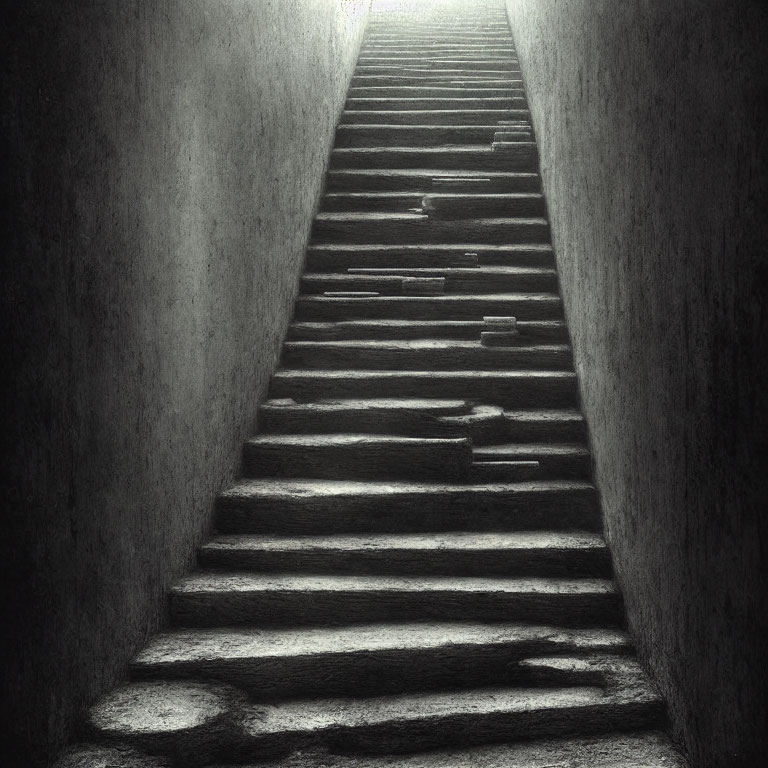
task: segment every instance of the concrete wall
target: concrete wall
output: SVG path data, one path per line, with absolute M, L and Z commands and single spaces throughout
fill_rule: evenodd
M 759 648 L 765 637 L 765 510 L 764 475 L 768 429 L 765 398 L 766 280 L 766 69 L 763 61 L 768 17 L 759 3 L 625 0 L 508 0 L 507 4 L 531 104 L 566 307 L 594 452 L 607 529 L 632 628 L 641 652 L 669 702 L 674 732 L 697 766 L 757 766 L 765 756 L 765 663 Z
M 2 756 L 35 766 L 66 737 L 80 708 L 120 676 L 125 662 L 163 619 L 166 588 L 191 562 L 195 546 L 208 528 L 214 495 L 235 475 L 242 439 L 253 431 L 257 401 L 263 396 L 292 307 L 313 212 L 368 11 L 366 0 L 123 0 L 119 2 L 31 0 L 4 14 L 3 130 L 10 139 L 4 212 L 9 232 L 3 281 L 4 313 L 13 344 L 3 364 L 15 377 L 7 403 L 12 416 L 5 434 L 10 446 L 3 546 L 3 586 L 10 591 L 5 637 L 3 685 L 9 709 L 2 728 L 15 745 Z

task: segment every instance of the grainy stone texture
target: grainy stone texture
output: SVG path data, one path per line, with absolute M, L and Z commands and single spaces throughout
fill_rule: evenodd
M 689 749 L 693 763 L 705 767 L 761 764 L 766 752 L 763 634 L 766 617 L 764 492 L 761 471 L 766 455 L 766 318 L 764 285 L 766 281 L 766 71 L 763 60 L 768 14 L 759 3 L 576 0 L 547 3 L 530 0 L 507 1 L 532 111 L 566 311 L 592 440 L 607 529 L 632 628 L 641 652 L 668 701 L 675 735 Z
M 3 587 L 10 593 L 9 613 L 17 632 L 2 657 L 11 663 L 2 680 L 14 709 L 2 725 L 15 747 L 4 752 L 4 764 L 38 765 L 63 740 L 77 711 L 107 686 L 161 618 L 167 587 L 184 569 L 208 525 L 214 496 L 233 476 L 242 439 L 253 431 L 256 403 L 263 393 L 292 309 L 308 233 L 367 13 L 367 0 L 231 0 L 225 3 L 188 0 L 63 3 L 32 0 L 3 15 L 3 130 L 11 142 L 2 169 L 9 186 L 3 209 L 10 232 L 4 250 L 4 312 L 14 345 L 3 361 L 17 379 L 6 401 L 12 414 L 5 435 L 10 444 L 11 498 L 4 505 Z

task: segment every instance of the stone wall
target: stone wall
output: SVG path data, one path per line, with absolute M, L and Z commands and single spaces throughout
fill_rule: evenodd
M 119 678 L 128 659 L 163 619 L 165 590 L 191 563 L 196 545 L 208 529 L 214 496 L 236 473 L 242 439 L 253 431 L 257 403 L 264 394 L 293 305 L 306 242 L 332 141 L 368 13 L 367 0 L 162 0 L 121 0 L 117 2 L 31 0 L 4 14 L 3 130 L 8 140 L 4 210 L 8 232 L 2 290 L 12 347 L 4 362 L 14 379 L 6 402 L 10 410 L 5 514 L 12 524 L 3 537 L 3 587 L 9 591 L 5 637 L 3 686 L 10 699 L 3 733 L 14 742 L 2 759 L 37 766 L 67 737 L 80 709 Z
M 507 4 L 531 104 L 551 217 L 562 288 L 592 440 L 608 535 L 626 601 L 630 623 L 642 655 L 668 699 L 675 737 L 687 747 L 695 766 L 757 766 L 766 755 L 764 677 L 760 640 L 765 638 L 765 470 L 768 427 L 765 396 L 766 282 L 766 69 L 763 61 L 768 13 L 758 2 L 605 0 L 508 0 Z

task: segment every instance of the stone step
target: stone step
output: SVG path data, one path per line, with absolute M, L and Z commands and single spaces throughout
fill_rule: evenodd
M 357 62 L 357 67 L 374 63 L 397 67 L 408 67 L 414 64 L 433 66 L 457 66 L 483 69 L 488 67 L 505 66 L 518 66 L 518 61 L 514 50 L 508 47 L 486 47 L 463 51 L 444 46 L 440 49 L 431 48 L 391 47 L 372 49 L 366 46 L 361 49 Z
M 389 43 L 370 41 L 363 44 L 360 50 L 361 55 L 366 55 L 382 53 L 394 56 L 402 55 L 406 56 L 419 53 L 434 53 L 444 56 L 457 55 L 470 55 L 482 58 L 486 55 L 492 55 L 499 54 L 516 58 L 516 51 L 511 40 L 504 41 L 458 44 L 454 42 L 410 42 L 406 45 L 398 43 Z
M 522 342 L 514 347 L 484 347 L 478 341 L 427 339 L 423 340 L 350 340 L 328 341 L 286 341 L 283 348 L 282 365 L 288 368 L 325 369 L 348 368 L 352 367 L 370 370 L 413 371 L 426 370 L 475 370 L 552 369 L 573 370 L 573 360 L 570 346 L 565 344 L 534 344 Z
M 433 532 L 426 534 L 353 534 L 330 536 L 275 537 L 254 535 L 219 535 L 208 541 L 199 551 L 199 560 L 202 567 L 222 569 L 324 573 L 378 573 L 469 576 L 611 576 L 611 559 L 607 546 L 601 534 L 582 532 Z
M 217 501 L 216 530 L 224 534 L 245 534 L 314 535 L 340 533 L 399 533 L 459 531 L 601 531 L 602 522 L 595 489 L 591 484 L 573 480 L 546 480 L 516 483 L 475 484 L 319 480 L 315 479 L 292 480 L 261 479 L 238 482 L 220 495 Z
M 338 148 L 361 147 L 369 148 L 390 146 L 399 147 L 405 146 L 414 147 L 418 146 L 431 147 L 443 144 L 486 145 L 490 143 L 498 129 L 498 125 L 452 125 L 448 126 L 436 125 L 340 124 L 336 130 L 336 140 L 334 146 Z M 530 132 L 518 132 L 514 140 L 530 142 L 531 138 Z
M 512 315 L 522 320 L 554 320 L 562 318 L 562 306 L 560 297 L 553 293 L 495 293 L 471 295 L 465 294 L 434 296 L 385 296 L 363 297 L 301 296 L 296 301 L 294 320 L 299 321 L 331 321 L 365 319 L 475 320 L 487 315 Z
M 289 325 L 287 338 L 292 341 L 333 340 L 358 339 L 362 340 L 379 339 L 452 339 L 477 340 L 487 326 L 483 321 L 417 321 L 384 319 L 331 322 L 296 322 Z M 517 327 L 523 339 L 553 341 L 568 341 L 567 329 L 563 321 L 518 321 Z
M 507 109 L 480 109 L 476 110 L 446 109 L 424 110 L 345 110 L 341 116 L 341 125 L 350 124 L 427 125 L 431 124 L 438 125 L 497 125 L 499 121 L 514 120 L 517 112 Z
M 493 193 L 489 194 L 483 193 L 468 194 L 464 193 L 438 193 L 432 192 L 422 198 L 422 210 L 432 218 L 449 219 L 469 219 L 485 217 L 524 216 L 546 217 L 546 207 L 543 195 L 535 193 Z
M 438 277 L 444 279 L 444 289 L 446 294 L 460 293 L 521 292 L 556 292 L 558 288 L 556 270 L 546 267 L 511 267 L 490 266 L 473 268 L 402 268 L 395 267 L 383 268 L 367 267 L 349 268 L 355 272 L 321 273 L 305 273 L 301 279 L 301 292 L 308 294 L 351 289 L 352 285 L 363 290 L 377 291 L 381 295 L 399 295 L 402 291 L 402 279 L 409 277 Z M 480 339 L 478 334 L 472 338 Z
M 387 95 L 387 91 L 377 96 L 367 97 L 348 97 L 344 108 L 349 111 L 433 111 L 458 112 L 470 110 L 504 110 L 513 113 L 515 117 L 522 117 L 530 120 L 530 112 L 522 102 L 512 100 L 523 98 L 522 90 L 505 88 L 505 94 L 497 96 L 464 97 L 439 94 L 427 97 L 416 97 L 412 95 L 398 96 Z M 456 86 L 442 86 L 446 89 Z M 369 86 L 361 90 L 370 90 Z
M 391 47 L 407 48 L 413 46 L 435 45 L 446 46 L 495 46 L 513 46 L 514 44 L 510 31 L 474 32 L 470 30 L 456 30 L 439 34 L 431 32 L 422 32 L 411 30 L 409 33 L 394 31 L 373 31 L 366 37 L 363 46 L 373 45 Z
M 464 242 L 485 243 L 548 244 L 550 240 L 550 230 L 548 220 L 540 217 L 511 217 L 452 219 L 442 220 L 419 213 L 362 212 L 321 212 L 316 216 L 312 230 L 312 244 L 328 242 L 391 244 L 447 243 Z
M 243 477 L 277 476 L 286 477 L 338 479 L 377 479 L 396 478 L 466 480 L 472 458 L 471 443 L 465 438 L 410 437 L 372 434 L 337 434 L 308 435 L 282 434 L 259 435 L 246 441 L 243 450 Z
M 426 87 L 433 88 L 440 87 L 477 89 L 496 88 L 511 89 L 521 92 L 515 95 L 524 95 L 520 72 L 515 70 L 479 69 L 469 69 L 460 67 L 444 68 L 415 63 L 405 67 L 396 67 L 376 64 L 358 66 L 353 74 L 354 78 L 366 78 L 373 77 L 386 78 L 385 82 L 375 82 L 368 85 L 357 82 L 350 82 L 350 88 L 373 87 Z M 399 75 L 409 77 L 418 76 L 415 81 L 399 81 Z
M 442 620 L 447 616 L 461 616 L 464 621 L 505 621 L 543 623 L 577 627 L 618 626 L 622 621 L 622 603 L 620 593 L 612 581 L 593 577 L 571 578 L 488 578 L 472 577 L 340 575 L 199 571 L 183 578 L 172 587 L 169 595 L 171 620 L 178 626 L 230 626 L 257 623 L 261 626 L 335 625 L 374 622 Z
M 259 427 L 265 433 L 298 434 L 324 434 L 342 432 L 431 437 L 470 436 L 475 446 L 513 440 L 520 443 L 531 443 L 548 441 L 586 444 L 586 431 L 583 417 L 577 409 L 497 411 L 494 406 L 474 405 L 469 401 L 396 398 L 330 399 L 298 403 L 291 398 L 267 400 L 259 408 Z
M 589 479 L 592 475 L 590 450 L 583 444 L 529 443 L 509 443 L 494 445 L 474 446 L 472 453 L 475 461 L 491 462 L 536 461 L 540 464 L 542 476 L 551 477 Z
M 570 371 L 491 371 L 477 370 L 455 371 L 390 371 L 342 370 L 282 370 L 276 371 L 271 380 L 269 396 L 273 398 L 291 398 L 304 401 L 326 398 L 363 397 L 422 397 L 473 398 L 505 408 L 553 408 L 575 406 L 577 402 L 576 376 Z
M 308 247 L 306 257 L 306 269 L 311 272 L 345 270 L 350 268 L 423 267 L 465 267 L 501 265 L 508 266 L 554 266 L 554 253 L 550 244 L 514 244 L 494 245 L 471 243 L 399 245 L 387 244 L 360 244 L 338 243 L 334 244 L 313 244 Z
M 350 84 L 353 87 L 412 86 L 422 85 L 439 87 L 466 88 L 482 87 L 509 88 L 516 90 L 515 97 L 523 97 L 522 82 L 514 77 L 500 77 L 490 74 L 475 72 L 471 76 L 441 73 L 427 74 L 420 70 L 414 70 L 395 74 L 385 71 L 371 71 L 354 75 Z
M 432 690 L 447 686 L 454 689 L 484 686 L 521 684 L 526 670 L 518 664 L 526 658 L 591 653 L 627 654 L 632 646 L 626 633 L 610 629 L 576 629 L 520 624 L 431 623 L 379 624 L 323 628 L 279 629 L 224 628 L 220 629 L 183 629 L 159 634 L 130 662 L 132 679 L 181 679 L 198 677 L 225 681 L 248 691 L 255 700 L 267 701 L 312 696 L 370 696 Z
M 331 154 L 331 168 L 336 169 L 346 168 L 375 169 L 428 168 L 441 169 L 497 171 L 521 171 L 536 172 L 538 168 L 538 158 L 535 142 L 518 142 L 502 154 L 493 151 L 490 146 L 459 145 L 436 147 L 415 147 L 401 146 L 358 148 L 334 148 Z
M 451 192 L 478 192 L 478 185 L 482 185 L 482 191 L 489 193 L 539 193 L 541 188 L 540 178 L 537 172 L 516 172 L 480 171 L 448 169 L 342 169 L 329 171 L 327 178 L 327 190 L 331 192 L 338 191 L 353 192 L 376 191 L 417 191 L 424 194 L 437 189 L 441 184 L 435 185 L 434 179 L 456 178 Z
M 513 668 L 524 680 L 534 669 L 559 671 L 557 685 L 498 686 L 455 691 L 408 692 L 375 697 L 293 699 L 279 703 L 249 702 L 243 691 L 228 684 L 180 680 L 139 680 L 114 689 L 91 707 L 84 730 L 88 740 L 124 747 L 114 751 L 113 761 L 98 760 L 84 765 L 126 765 L 125 745 L 172 757 L 175 765 L 198 765 L 219 760 L 277 757 L 297 752 L 298 757 L 280 765 L 357 766 L 412 765 L 415 756 L 420 766 L 472 765 L 452 762 L 427 762 L 422 750 L 504 743 L 504 751 L 518 749 L 506 742 L 523 741 L 530 756 L 531 737 L 594 736 L 606 732 L 656 729 L 666 725 L 664 704 L 635 660 L 622 655 L 593 653 L 587 656 L 544 657 L 536 656 L 514 662 Z M 549 765 L 564 743 L 557 740 L 537 755 L 536 763 L 514 763 L 519 766 Z M 653 764 L 639 756 L 640 762 L 607 763 L 613 768 Z M 580 753 L 568 765 L 597 765 Z M 422 752 L 401 763 L 390 754 Z M 130 763 L 144 766 L 165 764 L 147 759 Z M 363 753 L 387 755 L 374 761 L 359 757 Z M 322 760 L 312 763 L 312 750 L 323 753 Z M 350 757 L 329 757 L 328 753 L 349 753 Z M 494 761 L 480 764 L 499 766 L 509 763 Z
M 419 750 L 525 740 L 535 737 L 599 734 L 616 730 L 623 731 L 664 726 L 664 705 L 635 661 L 624 657 L 616 660 L 571 658 L 572 670 L 561 687 L 547 688 L 496 687 L 455 692 L 409 693 L 380 698 L 291 701 L 266 709 L 255 703 L 245 717 L 245 739 L 255 754 L 301 747 L 313 742 L 334 751 L 389 753 L 410 753 Z M 578 684 L 585 677 L 603 684 Z
M 450 86 L 435 86 L 420 84 L 412 86 L 370 86 L 360 87 L 354 86 L 349 89 L 347 96 L 347 104 L 350 108 L 359 100 L 368 100 L 389 98 L 402 100 L 407 99 L 423 101 L 431 97 L 444 101 L 449 100 L 484 100 L 497 99 L 497 106 L 501 101 L 506 108 L 521 108 L 525 108 L 525 99 L 519 93 L 519 88 L 507 87 L 500 88 L 477 86 L 468 87 Z M 482 106 L 491 107 L 492 103 Z M 415 108 L 427 108 L 415 106 Z

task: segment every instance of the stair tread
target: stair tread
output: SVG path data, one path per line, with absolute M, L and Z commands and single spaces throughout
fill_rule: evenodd
M 590 452 L 586 445 L 572 444 L 540 443 L 509 443 L 505 444 L 476 446 L 472 450 L 475 459 L 481 458 L 485 460 L 524 460 L 529 457 L 566 456 L 589 456 Z
M 427 497 L 522 496 L 528 493 L 569 492 L 594 491 L 594 486 L 588 482 L 572 480 L 548 480 L 513 483 L 452 483 L 401 481 L 368 481 L 350 480 L 261 478 L 240 480 L 221 493 L 221 498 L 244 501 L 263 499 L 282 499 L 309 503 L 314 500 L 363 499 L 372 500 L 377 498 L 391 500 L 397 497 Z
M 398 593 L 499 593 L 545 595 L 613 595 L 618 593 L 617 585 L 611 579 L 590 577 L 570 578 L 560 577 L 448 576 L 401 576 L 397 575 L 345 574 L 261 573 L 247 571 L 237 572 L 197 571 L 181 578 L 172 588 L 173 594 L 208 593 L 222 594 L 239 593 L 283 592 L 306 594 L 318 592 L 351 593 L 393 592 Z
M 419 445 L 427 447 L 434 447 L 443 445 L 456 446 L 468 443 L 468 438 L 436 437 L 415 437 L 381 434 L 352 433 L 312 434 L 273 434 L 258 435 L 248 439 L 246 443 L 251 446 L 285 446 L 318 447 L 329 446 L 362 448 L 368 445 L 376 445 L 396 447 L 401 446 L 405 447 Z
M 131 663 L 132 668 L 161 667 L 185 662 L 227 660 L 255 660 L 301 656 L 338 655 L 352 653 L 449 647 L 461 644 L 481 647 L 493 645 L 535 647 L 536 652 L 547 653 L 560 651 L 627 650 L 632 644 L 624 631 L 613 629 L 579 629 L 517 624 L 426 622 L 422 623 L 394 623 L 322 628 L 248 628 L 182 629 L 156 635 Z
M 318 550 L 323 551 L 351 550 L 364 551 L 412 550 L 416 552 L 427 552 L 435 550 L 472 551 L 547 549 L 604 550 L 607 546 L 603 535 L 593 532 L 524 531 L 506 532 L 437 532 L 425 533 L 309 535 L 301 536 L 283 536 L 248 534 L 217 535 L 202 548 L 292 551 Z
M 598 768 L 686 768 L 686 764 L 666 734 L 654 730 L 637 733 L 579 738 L 535 739 L 500 746 L 468 747 L 446 751 L 434 751 L 395 756 L 378 756 L 362 755 L 348 756 L 303 752 L 279 764 L 285 768 L 476 768 L 481 765 L 496 768 L 573 768 L 585 766 Z M 278 768 L 276 763 L 260 764 L 258 768 Z M 242 768 L 258 767 L 245 764 Z

